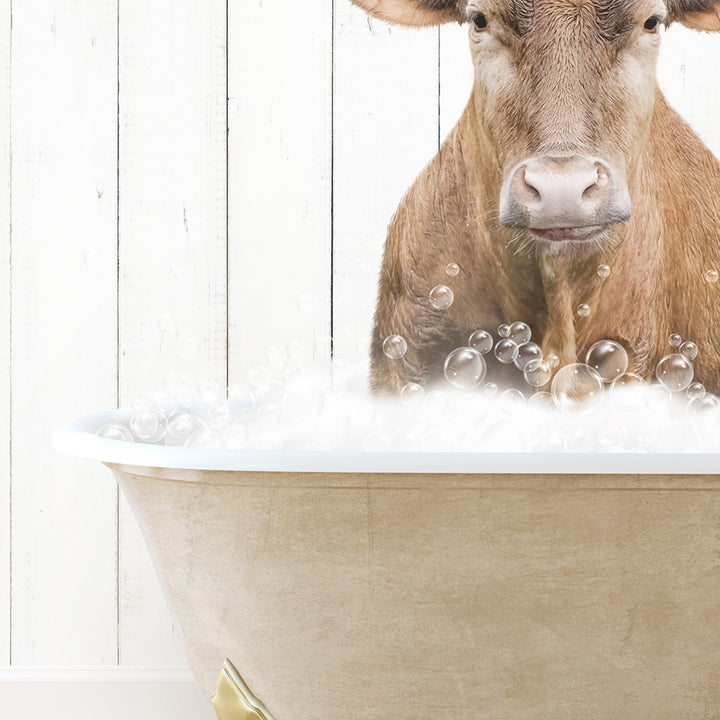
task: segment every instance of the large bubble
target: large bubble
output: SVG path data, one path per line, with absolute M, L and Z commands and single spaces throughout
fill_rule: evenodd
M 556 406 L 560 409 L 567 412 L 588 412 L 598 405 L 602 398 L 603 382 L 595 370 L 587 365 L 578 363 L 567 365 L 559 370 L 553 379 L 551 386 L 551 393 Z
M 515 322 L 510 325 L 510 332 L 508 337 L 519 346 L 529 342 L 531 338 L 531 329 L 525 322 Z
M 517 357 L 519 349 L 517 345 L 511 340 L 506 338 L 501 340 L 495 345 L 494 352 L 495 356 L 501 363 L 508 364 L 513 363 Z
M 543 357 L 541 348 L 535 343 L 530 342 L 526 342 L 519 346 L 517 354 L 514 360 L 515 365 L 520 371 L 530 370 L 539 365 L 542 361 Z
M 485 377 L 486 371 L 486 364 L 482 355 L 475 349 L 468 347 L 462 347 L 454 350 L 447 356 L 444 366 L 444 373 L 447 380 L 453 387 L 460 389 L 471 389 L 477 387 Z
M 626 350 L 618 343 L 611 340 L 602 340 L 592 345 L 586 355 L 585 362 L 589 367 L 593 368 L 601 379 L 607 383 L 611 383 L 626 372 L 628 365 L 628 356 Z
M 430 303 L 435 309 L 442 310 L 448 309 L 454 303 L 454 293 L 450 287 L 443 285 L 438 285 L 431 290 L 429 297 Z
M 493 338 L 491 334 L 484 330 L 477 330 L 471 334 L 468 341 L 468 345 L 483 355 L 488 353 L 493 347 Z

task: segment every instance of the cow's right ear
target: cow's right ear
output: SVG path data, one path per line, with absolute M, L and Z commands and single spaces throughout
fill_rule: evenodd
M 710 32 L 720 32 L 720 0 L 668 0 L 668 22 L 676 21 L 690 28 Z
M 417 27 L 437 25 L 453 21 L 462 22 L 464 18 L 458 7 L 458 0 L 350 0 L 356 5 L 362 8 L 370 15 L 391 23 Z

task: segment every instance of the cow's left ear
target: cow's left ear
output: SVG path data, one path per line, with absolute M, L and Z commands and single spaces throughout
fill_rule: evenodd
M 417 27 L 437 25 L 453 21 L 460 22 L 464 19 L 458 7 L 458 0 L 350 0 L 356 5 L 362 8 L 370 15 L 392 23 Z
M 670 23 L 676 21 L 690 28 L 709 32 L 720 31 L 720 0 L 668 0 L 668 19 Z

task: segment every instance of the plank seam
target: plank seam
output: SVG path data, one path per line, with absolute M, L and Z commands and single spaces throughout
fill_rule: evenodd
M 116 379 L 115 398 L 116 407 L 120 406 L 120 263 L 120 136 L 121 121 L 120 112 L 120 8 L 121 0 L 117 0 L 116 15 L 116 318 Z M 115 610 L 116 640 L 116 664 L 120 666 L 120 642 L 121 636 L 120 625 L 120 510 L 119 486 L 116 482 L 115 491 L 115 520 L 116 524 L 115 551 L 115 580 L 116 602 Z
M 13 254 L 13 131 L 13 81 L 13 1 L 10 0 L 9 7 L 10 17 L 9 36 L 9 75 L 10 85 L 9 89 L 10 107 L 8 128 L 9 136 L 9 204 L 9 225 L 8 232 L 9 242 L 8 265 L 9 274 L 8 283 L 9 305 L 8 311 L 9 353 L 8 427 L 9 427 L 8 449 L 9 495 L 9 578 L 9 601 L 8 662 L 12 666 L 13 656 L 13 503 L 13 350 Z

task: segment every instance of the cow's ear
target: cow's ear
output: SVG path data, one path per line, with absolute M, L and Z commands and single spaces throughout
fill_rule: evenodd
M 352 2 L 362 8 L 369 14 L 387 22 L 416 27 L 436 25 L 454 21 L 460 22 L 464 19 L 458 7 L 458 0 L 352 0 Z
M 669 22 L 677 21 L 690 28 L 705 31 L 720 31 L 720 0 L 668 0 L 668 18 Z

